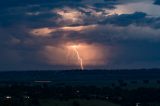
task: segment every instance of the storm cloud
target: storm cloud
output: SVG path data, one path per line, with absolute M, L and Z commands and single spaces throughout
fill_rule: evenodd
M 70 52 L 70 62 L 66 59 L 69 46 L 74 44 L 79 45 L 83 48 L 79 48 L 80 53 L 85 61 L 86 65 L 85 68 L 122 68 L 155 68 L 159 67 L 160 59 L 159 52 L 160 54 L 160 18 L 157 8 L 159 8 L 158 1 L 142 0 L 143 1 L 135 0 L 131 1 L 127 0 L 122 1 L 118 0 L 56 0 L 48 0 L 44 2 L 44 0 L 27 1 L 25 0 L 3 0 L 0 4 L 0 70 L 7 70 L 46 69 L 66 69 L 79 68 L 74 63 L 74 53 L 72 57 Z M 93 53 L 92 57 L 87 55 Z M 144 4 L 144 6 L 140 7 L 140 4 Z M 155 14 L 151 13 L 155 10 Z M 137 5 L 137 8 L 132 8 Z

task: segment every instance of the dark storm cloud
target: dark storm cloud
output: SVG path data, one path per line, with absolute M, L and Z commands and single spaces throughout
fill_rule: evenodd
M 10 8 L 17 7 L 30 6 L 39 5 L 56 4 L 60 3 L 65 5 L 65 3 L 75 3 L 83 1 L 81 0 L 30 0 L 32 1 L 24 0 L 1 0 L 0 4 L 1 8 Z
M 29 1 L 25 0 L 3 0 L 1 1 L 0 2 L 0 21 L 1 19 L 0 25 L 3 26 L 7 26 L 17 24 L 33 24 L 30 26 L 41 26 L 41 23 L 46 24 L 46 23 L 48 24 L 50 23 L 46 20 L 48 19 L 55 16 L 52 13 L 48 12 L 54 8 L 67 6 L 74 7 L 81 5 L 79 2 L 81 2 L 81 0 L 47 0 L 33 0 Z
M 16 69 L 16 67 L 21 67 L 19 66 L 27 64 L 31 65 L 35 62 L 36 58 L 35 54 L 36 50 L 36 47 L 29 46 L 25 45 L 25 40 L 28 39 L 25 35 L 26 34 L 23 28 L 20 28 L 16 27 L 12 29 L 4 29 L 0 28 L 1 29 L 0 32 L 0 69 Z M 22 29 L 20 30 L 18 32 L 18 29 Z
M 118 45 L 121 46 L 121 51 L 120 49 L 119 53 L 115 53 L 118 54 L 114 58 L 110 65 L 111 67 L 115 67 L 118 68 L 116 67 L 122 68 L 120 67 L 127 68 L 152 68 L 159 67 L 160 61 L 160 55 L 159 57 L 160 50 L 159 46 L 160 44 L 159 42 L 155 42 L 144 40 L 130 40 L 123 42 L 123 44 Z
M 104 3 L 95 3 L 94 6 L 100 8 L 104 8 L 113 9 L 117 8 L 115 6 L 121 3 L 117 1 L 119 0 L 104 0 Z
M 39 51 L 42 51 L 45 46 L 49 45 L 56 46 L 62 43 L 71 42 L 81 42 L 91 44 L 97 43 L 103 45 L 111 46 L 119 48 L 118 52 L 114 52 L 115 55 L 110 62 L 110 67 L 113 68 L 116 64 L 118 68 L 126 66 L 128 68 L 136 66 L 145 66 L 148 64 L 155 67 L 160 63 L 160 59 L 159 55 L 160 51 L 159 45 L 160 33 L 160 18 L 158 17 L 150 16 L 146 13 L 142 11 L 135 11 L 131 13 L 127 13 L 123 11 L 119 14 L 110 14 L 107 10 L 113 10 L 117 8 L 116 6 L 122 4 L 126 4 L 132 2 L 129 0 L 124 0 L 123 2 L 119 0 L 87 0 L 89 1 L 81 0 L 19 0 L 2 0 L 0 3 L 0 65 L 0 69 L 12 69 L 10 68 L 19 69 L 32 69 L 39 68 L 44 65 L 46 69 L 51 67 L 43 61 L 45 59 L 40 59 Z M 30 33 L 38 28 L 42 29 L 47 32 L 42 36 L 37 36 L 33 34 L 40 34 L 38 33 Z M 69 31 L 64 30 L 65 26 L 69 27 Z M 159 4 L 159 0 L 155 0 L 155 4 Z M 81 31 L 76 31 L 79 27 L 80 26 Z M 55 12 L 61 12 L 58 14 Z
M 155 0 L 154 4 L 159 5 L 160 5 L 160 0 Z
M 160 28 L 159 22 L 160 24 L 160 18 L 158 17 L 147 17 L 149 16 L 145 13 L 141 12 L 136 12 L 132 14 L 113 15 L 108 17 L 104 20 L 101 22 L 98 23 L 101 24 L 111 24 L 121 26 L 126 26 L 134 24 L 134 25 L 141 26 L 147 26 L 158 29 L 159 28 Z
M 131 24 L 143 24 L 147 23 L 148 20 L 149 22 L 149 18 L 146 18 L 147 14 L 140 12 L 135 12 L 137 13 L 129 14 L 115 15 L 110 16 L 104 21 L 100 23 L 104 23 L 107 24 L 105 23 L 113 24 L 121 26 L 127 26 Z

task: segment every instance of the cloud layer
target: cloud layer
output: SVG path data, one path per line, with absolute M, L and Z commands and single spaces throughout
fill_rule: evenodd
M 160 54 L 160 17 L 158 11 L 160 8 L 158 0 L 153 1 L 149 0 L 123 0 L 125 1 L 117 0 L 53 0 L 48 0 L 44 2 L 44 0 L 24 1 L 26 0 L 6 0 L 0 2 L 0 70 L 9 70 L 13 69 L 17 70 L 36 69 L 68 69 L 79 68 L 77 58 L 73 48 L 67 48 L 73 45 L 77 46 L 77 49 L 81 57 L 84 61 L 85 68 L 148 68 L 159 67 L 160 59 L 159 52 Z M 143 4 L 143 7 L 139 6 Z

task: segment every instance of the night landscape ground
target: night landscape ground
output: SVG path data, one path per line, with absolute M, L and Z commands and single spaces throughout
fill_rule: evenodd
M 143 106 L 159 106 L 160 88 L 160 69 L 140 69 L 135 70 L 131 70 L 82 70 L 84 71 L 78 70 L 54 71 L 24 71 L 20 71 L 0 72 L 0 102 L 2 106 L 34 106 L 100 106 L 98 105 L 105 106 L 138 106 L 136 105 Z

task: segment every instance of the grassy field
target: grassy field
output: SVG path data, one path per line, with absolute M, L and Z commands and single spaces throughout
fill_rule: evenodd
M 52 99 L 48 100 L 41 100 L 41 106 L 120 106 L 106 101 L 100 100 L 87 100 L 75 99 L 66 101 L 54 100 L 50 100 Z

